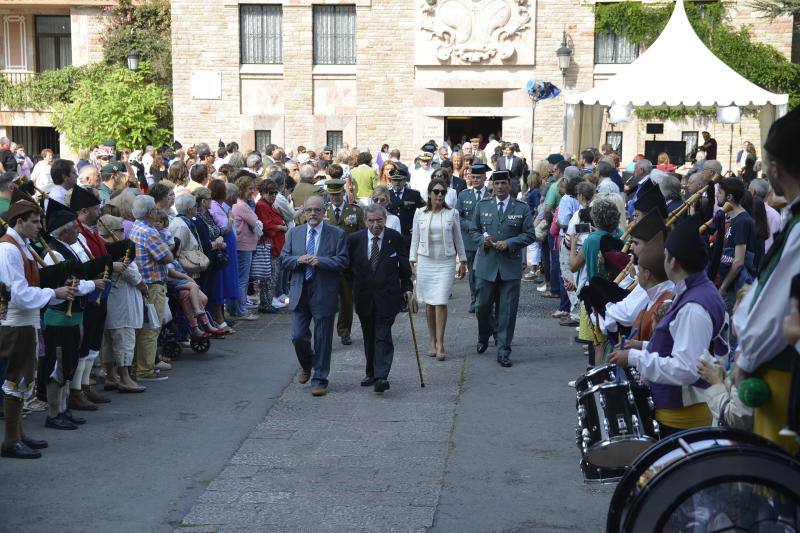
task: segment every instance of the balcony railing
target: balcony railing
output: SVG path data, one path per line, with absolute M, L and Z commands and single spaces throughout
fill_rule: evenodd
M 28 71 L 0 71 L 0 75 L 11 83 L 14 84 L 22 83 L 36 76 L 37 74 L 36 72 Z

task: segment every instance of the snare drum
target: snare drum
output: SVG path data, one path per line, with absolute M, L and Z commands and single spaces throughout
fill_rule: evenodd
M 623 476 L 610 501 L 606 533 L 665 531 L 724 531 L 783 532 L 800 530 L 800 463 L 774 444 L 752 433 L 720 427 L 687 429 L 661 441 L 639 456 Z
M 620 381 L 626 382 L 627 381 L 635 382 L 637 377 L 635 371 L 631 368 L 625 368 L 620 372 L 620 367 L 612 363 L 598 366 L 591 369 L 579 377 L 575 381 L 575 388 L 579 394 L 594 386 L 605 383 L 617 381 L 618 373 Z
M 653 403 L 647 388 L 630 381 L 597 384 L 578 395 L 578 414 L 577 443 L 585 460 L 593 466 L 604 468 L 623 468 L 631 464 L 638 455 L 658 440 L 658 425 L 654 418 Z

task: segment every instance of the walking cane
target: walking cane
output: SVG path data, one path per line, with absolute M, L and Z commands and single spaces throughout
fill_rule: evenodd
M 412 337 L 415 349 L 417 363 L 418 367 L 420 381 L 420 385 L 423 389 L 425 386 L 421 366 L 420 357 L 418 347 L 413 320 L 413 316 L 412 309 L 413 307 L 412 302 L 409 302 L 407 308 L 408 306 L 408 312 L 411 329 Z

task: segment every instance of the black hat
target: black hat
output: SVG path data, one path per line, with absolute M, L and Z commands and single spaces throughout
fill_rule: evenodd
M 647 213 L 655 209 L 658 210 L 662 217 L 666 219 L 668 215 L 668 212 L 665 199 L 660 189 L 660 187 L 654 184 L 645 192 L 639 192 L 637 199 L 634 203 L 634 209 L 643 213 Z
M 91 192 L 79 186 L 72 187 L 70 198 L 70 208 L 77 212 L 82 209 L 100 205 L 99 199 Z
M 495 170 L 492 174 L 490 178 L 491 181 L 496 181 L 501 180 L 510 181 L 510 173 L 506 170 Z
M 600 276 L 595 276 L 580 290 L 579 297 L 586 306 L 588 311 L 595 310 L 602 316 L 605 317 L 605 308 L 608 303 L 615 303 L 621 301 L 628 295 L 628 291 L 623 289 L 614 283 Z
M 632 224 L 629 230 L 629 234 L 637 239 L 647 242 L 654 238 L 660 233 L 666 233 L 666 228 L 665 221 L 658 209 L 653 209 L 636 222 Z
M 407 178 L 410 178 L 410 172 L 406 164 L 400 162 L 396 162 L 397 168 L 397 172 L 398 172 L 403 175 Z
M 394 169 L 390 171 L 390 180 L 404 180 L 406 179 L 406 175 L 399 169 Z
M 422 146 L 421 151 L 423 152 L 434 153 L 437 149 L 435 144 L 431 143 L 427 143 Z
M 50 199 L 47 206 L 46 215 L 47 220 L 46 225 L 46 231 L 50 233 L 63 226 L 77 219 L 77 213 L 69 207 L 54 200 Z
M 555 165 L 565 160 L 564 156 L 560 154 L 556 153 L 552 154 L 550 154 L 547 158 L 548 163 L 552 164 L 550 165 Z
M 800 138 L 800 108 L 795 107 L 792 111 L 774 122 L 771 126 L 764 145 L 764 149 L 772 156 L 783 164 L 791 164 L 797 160 L 797 139 Z
M 470 166 L 471 174 L 485 174 L 491 170 L 489 166 L 483 163 L 478 162 Z
M 665 243 L 665 247 L 672 257 L 676 258 L 686 270 L 693 273 L 701 270 L 706 266 L 707 260 L 707 249 L 705 244 L 699 234 L 699 224 L 693 218 L 689 218 L 675 226 L 668 236 Z
M 179 141 L 175 140 L 172 146 L 173 150 L 178 150 L 182 148 L 182 144 Z
M 218 143 L 218 148 L 225 148 L 225 143 L 220 139 Z

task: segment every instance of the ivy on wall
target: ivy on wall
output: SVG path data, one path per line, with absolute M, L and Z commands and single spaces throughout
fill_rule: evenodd
M 757 85 L 773 92 L 789 94 L 789 109 L 800 103 L 800 65 L 792 63 L 772 46 L 751 41 L 747 27 L 735 28 L 726 21 L 725 5 L 720 2 L 704 3 L 686 2 L 685 7 L 690 22 L 700 38 L 717 57 L 741 75 Z M 654 42 L 669 21 L 674 4 L 643 4 L 634 0 L 611 4 L 601 3 L 595 5 L 595 31 L 600 34 L 615 34 L 624 36 L 630 41 L 646 47 Z M 705 108 L 689 108 L 682 106 L 668 109 L 636 108 L 636 114 L 641 118 L 668 119 L 714 115 L 716 110 Z M 702 73 L 697 73 L 698 79 L 687 78 L 687 83 L 702 83 Z M 671 66 L 665 65 L 664 75 L 677 75 L 667 70 Z

